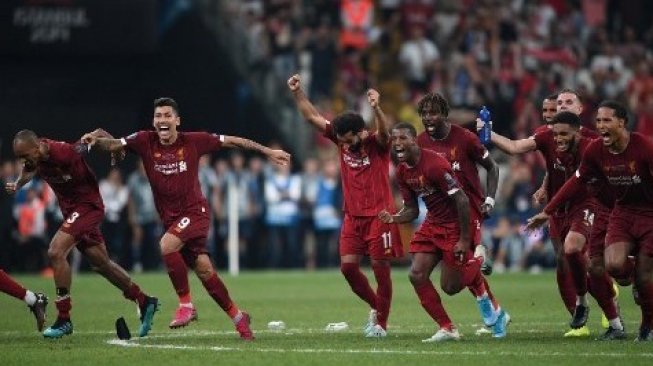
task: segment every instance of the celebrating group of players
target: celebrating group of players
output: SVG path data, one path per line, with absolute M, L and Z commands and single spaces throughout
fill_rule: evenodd
M 461 336 L 445 309 L 429 275 L 441 261 L 440 288 L 451 296 L 467 287 L 476 298 L 481 317 L 497 339 L 505 337 L 511 316 L 498 304 L 484 275 L 490 272 L 480 240 L 481 221 L 493 210 L 500 168 L 475 134 L 448 121 L 449 105 L 438 93 L 429 93 L 416 105 L 426 130 L 418 136 L 412 124 L 400 123 L 390 127 L 380 106 L 379 93 L 371 88 L 366 95 L 374 112 L 375 132 L 369 132 L 361 115 L 348 112 L 328 121 L 319 113 L 303 92 L 299 75 L 293 75 L 287 83 L 302 116 L 339 147 L 344 198 L 344 218 L 340 238 L 341 271 L 354 293 L 371 307 L 363 335 L 373 338 L 386 337 L 392 296 L 390 259 L 404 255 L 396 224 L 412 222 L 419 214 L 418 197 L 423 199 L 429 212 L 410 242 L 412 261 L 409 277 L 422 306 L 440 328 L 423 342 L 458 340 Z M 644 136 L 626 131 L 627 111 L 618 102 L 606 101 L 600 105 L 596 118 L 598 134 L 579 126 L 582 104 L 577 93 L 566 89 L 542 102 L 545 123 L 531 138 L 514 141 L 492 132 L 491 140 L 499 149 L 514 155 L 539 149 L 547 160 L 547 174 L 543 187 L 535 195 L 539 201 L 549 200 L 543 212 L 528 220 L 532 229 L 548 221 L 557 256 L 557 278 L 561 296 L 572 317 L 566 336 L 587 336 L 587 291 L 595 297 L 607 319 L 603 341 L 626 338 L 611 278 L 623 285 L 633 284 L 643 316 L 637 339 L 652 342 L 653 308 L 653 142 Z M 193 269 L 212 298 L 230 316 L 241 338 L 251 341 L 250 317 L 233 302 L 207 256 L 206 239 L 210 222 L 207 203 L 201 193 L 198 178 L 198 158 L 223 147 L 239 147 L 264 153 L 276 164 L 287 164 L 291 155 L 242 138 L 205 133 L 176 131 L 181 122 L 177 102 L 167 97 L 154 100 L 154 131 L 142 131 L 118 140 L 101 129 L 83 135 L 80 142 L 73 144 L 40 138 L 27 129 L 17 133 L 12 147 L 24 166 L 19 179 L 5 187 L 12 193 L 38 174 L 55 190 L 65 221 L 53 238 L 48 252 L 55 275 L 57 320 L 43 332 L 44 337 L 57 338 L 72 333 L 71 311 L 71 273 L 66 257 L 76 245 L 99 273 L 139 305 L 141 323 L 138 336 L 147 336 L 159 305 L 157 298 L 146 295 L 107 254 L 99 227 L 105 213 L 95 177 L 83 158 L 93 148 L 109 151 L 118 159 L 128 150 L 141 156 L 151 184 L 157 209 L 167 230 L 159 242 L 164 262 L 180 303 L 169 327 L 182 327 L 197 319 L 188 282 L 188 267 Z M 0 290 L 27 302 L 35 316 L 40 331 L 45 320 L 46 296 L 23 289 L 0 269 Z M 400 210 L 394 207 L 389 177 L 391 156 L 397 165 L 396 178 L 404 202 Z M 377 286 L 376 292 L 359 267 L 363 256 L 369 256 Z M 477 164 L 487 170 L 486 194 L 481 187 Z M 483 122 L 477 119 L 477 128 L 483 128 Z

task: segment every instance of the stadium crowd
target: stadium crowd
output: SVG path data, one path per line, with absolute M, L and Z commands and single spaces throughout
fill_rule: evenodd
M 485 105 L 492 111 L 495 131 L 516 139 L 528 137 L 542 122 L 540 106 L 544 97 L 565 87 L 573 87 L 584 96 L 583 124 L 591 128 L 598 103 L 605 99 L 615 99 L 627 104 L 632 115 L 630 129 L 653 137 L 653 12 L 631 10 L 647 6 L 645 0 L 625 2 L 602 0 L 479 1 L 429 0 L 345 0 L 339 1 L 247 0 L 228 1 L 231 21 L 249 38 L 247 63 L 253 76 L 270 69 L 278 79 L 278 89 L 267 92 L 287 95 L 286 78 L 298 71 L 313 101 L 327 118 L 348 109 L 357 109 L 370 121 L 373 115 L 366 102 L 365 90 L 372 85 L 380 91 L 385 112 L 393 122 L 410 122 L 420 131 L 424 130 L 415 103 L 426 91 L 436 91 L 446 96 L 452 108 L 473 113 L 460 113 L 459 123 L 473 122 L 478 106 Z M 227 208 L 228 196 L 236 191 L 242 265 L 246 268 L 313 268 L 337 266 L 342 197 L 336 152 L 324 138 L 315 134 L 315 154 L 292 167 L 273 167 L 257 156 L 237 153 L 203 158 L 200 175 L 203 191 L 211 203 L 214 219 L 208 246 L 218 266 L 226 266 Z M 483 241 L 494 253 L 495 270 L 534 270 L 555 266 L 554 252 L 545 232 L 527 233 L 522 229 L 526 219 L 538 211 L 530 196 L 539 188 L 544 171 L 543 159 L 536 153 L 511 158 L 493 150 L 501 171 L 496 211 L 483 227 Z M 100 189 L 107 210 L 103 230 L 111 256 L 126 267 L 137 271 L 161 268 L 158 245 L 161 229 L 149 187 L 141 167 L 129 173 L 115 169 L 100 181 Z M 0 267 L 13 271 L 47 271 L 47 242 L 62 220 L 50 187 L 36 179 L 13 197 L 3 194 L 0 203 Z M 18 167 L 15 161 L 5 160 L 0 175 L 2 185 L 16 176 Z M 75 258 L 77 269 L 88 265 Z

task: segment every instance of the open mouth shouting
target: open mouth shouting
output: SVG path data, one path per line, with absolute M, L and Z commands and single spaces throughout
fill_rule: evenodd
M 403 162 L 406 160 L 407 154 L 407 153 L 404 147 L 399 146 L 395 146 L 394 148 L 394 152 L 396 157 L 398 161 Z

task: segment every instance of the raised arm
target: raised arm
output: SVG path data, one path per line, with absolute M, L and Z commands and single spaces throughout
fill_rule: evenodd
M 317 110 L 308 98 L 301 87 L 300 75 L 296 74 L 288 79 L 287 84 L 293 95 L 296 104 L 299 111 L 305 119 L 313 125 L 319 130 L 324 132 L 328 123 L 328 122 Z
M 390 140 L 389 131 L 389 124 L 385 115 L 382 110 L 380 106 L 380 94 L 374 89 L 369 89 L 367 92 L 368 101 L 373 109 L 375 118 L 375 123 L 377 131 L 376 138 L 378 143 L 384 146 L 388 146 Z
M 511 155 L 521 154 L 537 150 L 537 145 L 535 140 L 530 138 L 517 140 L 512 140 L 494 132 L 491 132 L 491 140 L 495 145 L 499 149 L 504 152 Z M 483 121 L 479 118 L 477 118 L 476 123 L 477 131 L 483 127 Z
M 291 155 L 283 150 L 270 149 L 269 147 L 265 146 L 251 140 L 239 137 L 231 136 L 224 136 L 223 147 L 235 147 L 259 152 L 265 155 L 269 158 L 275 163 L 279 165 L 286 165 L 289 163 Z

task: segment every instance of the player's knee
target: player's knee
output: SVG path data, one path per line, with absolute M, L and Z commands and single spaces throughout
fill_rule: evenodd
M 441 286 L 442 291 L 448 295 L 452 296 L 458 293 L 462 290 L 462 286 L 456 285 L 458 284 L 446 283 L 442 283 Z
M 624 272 L 624 266 L 625 262 L 621 260 L 614 258 L 606 258 L 605 263 L 605 269 L 613 278 L 618 279 L 623 279 L 630 276 Z
M 67 260 L 66 259 L 66 257 L 63 251 L 59 249 L 51 247 L 48 250 L 47 254 L 50 261 L 50 262 L 55 263 L 59 262 Z
M 601 277 L 604 275 L 605 271 L 605 267 L 602 260 L 592 260 L 588 269 L 590 276 L 597 277 Z
M 359 266 L 358 264 L 354 263 L 341 263 L 341 264 L 340 268 L 341 272 L 345 278 L 349 278 L 355 275 L 360 271 Z
M 428 277 L 426 273 L 424 271 L 414 270 L 416 269 L 411 269 L 409 273 L 409 279 L 412 285 L 416 286 L 424 283 L 428 281 Z
M 195 272 L 199 279 L 203 281 L 205 281 L 209 279 L 213 274 L 214 273 L 212 269 L 208 268 L 204 268 L 202 269 L 196 269 Z

